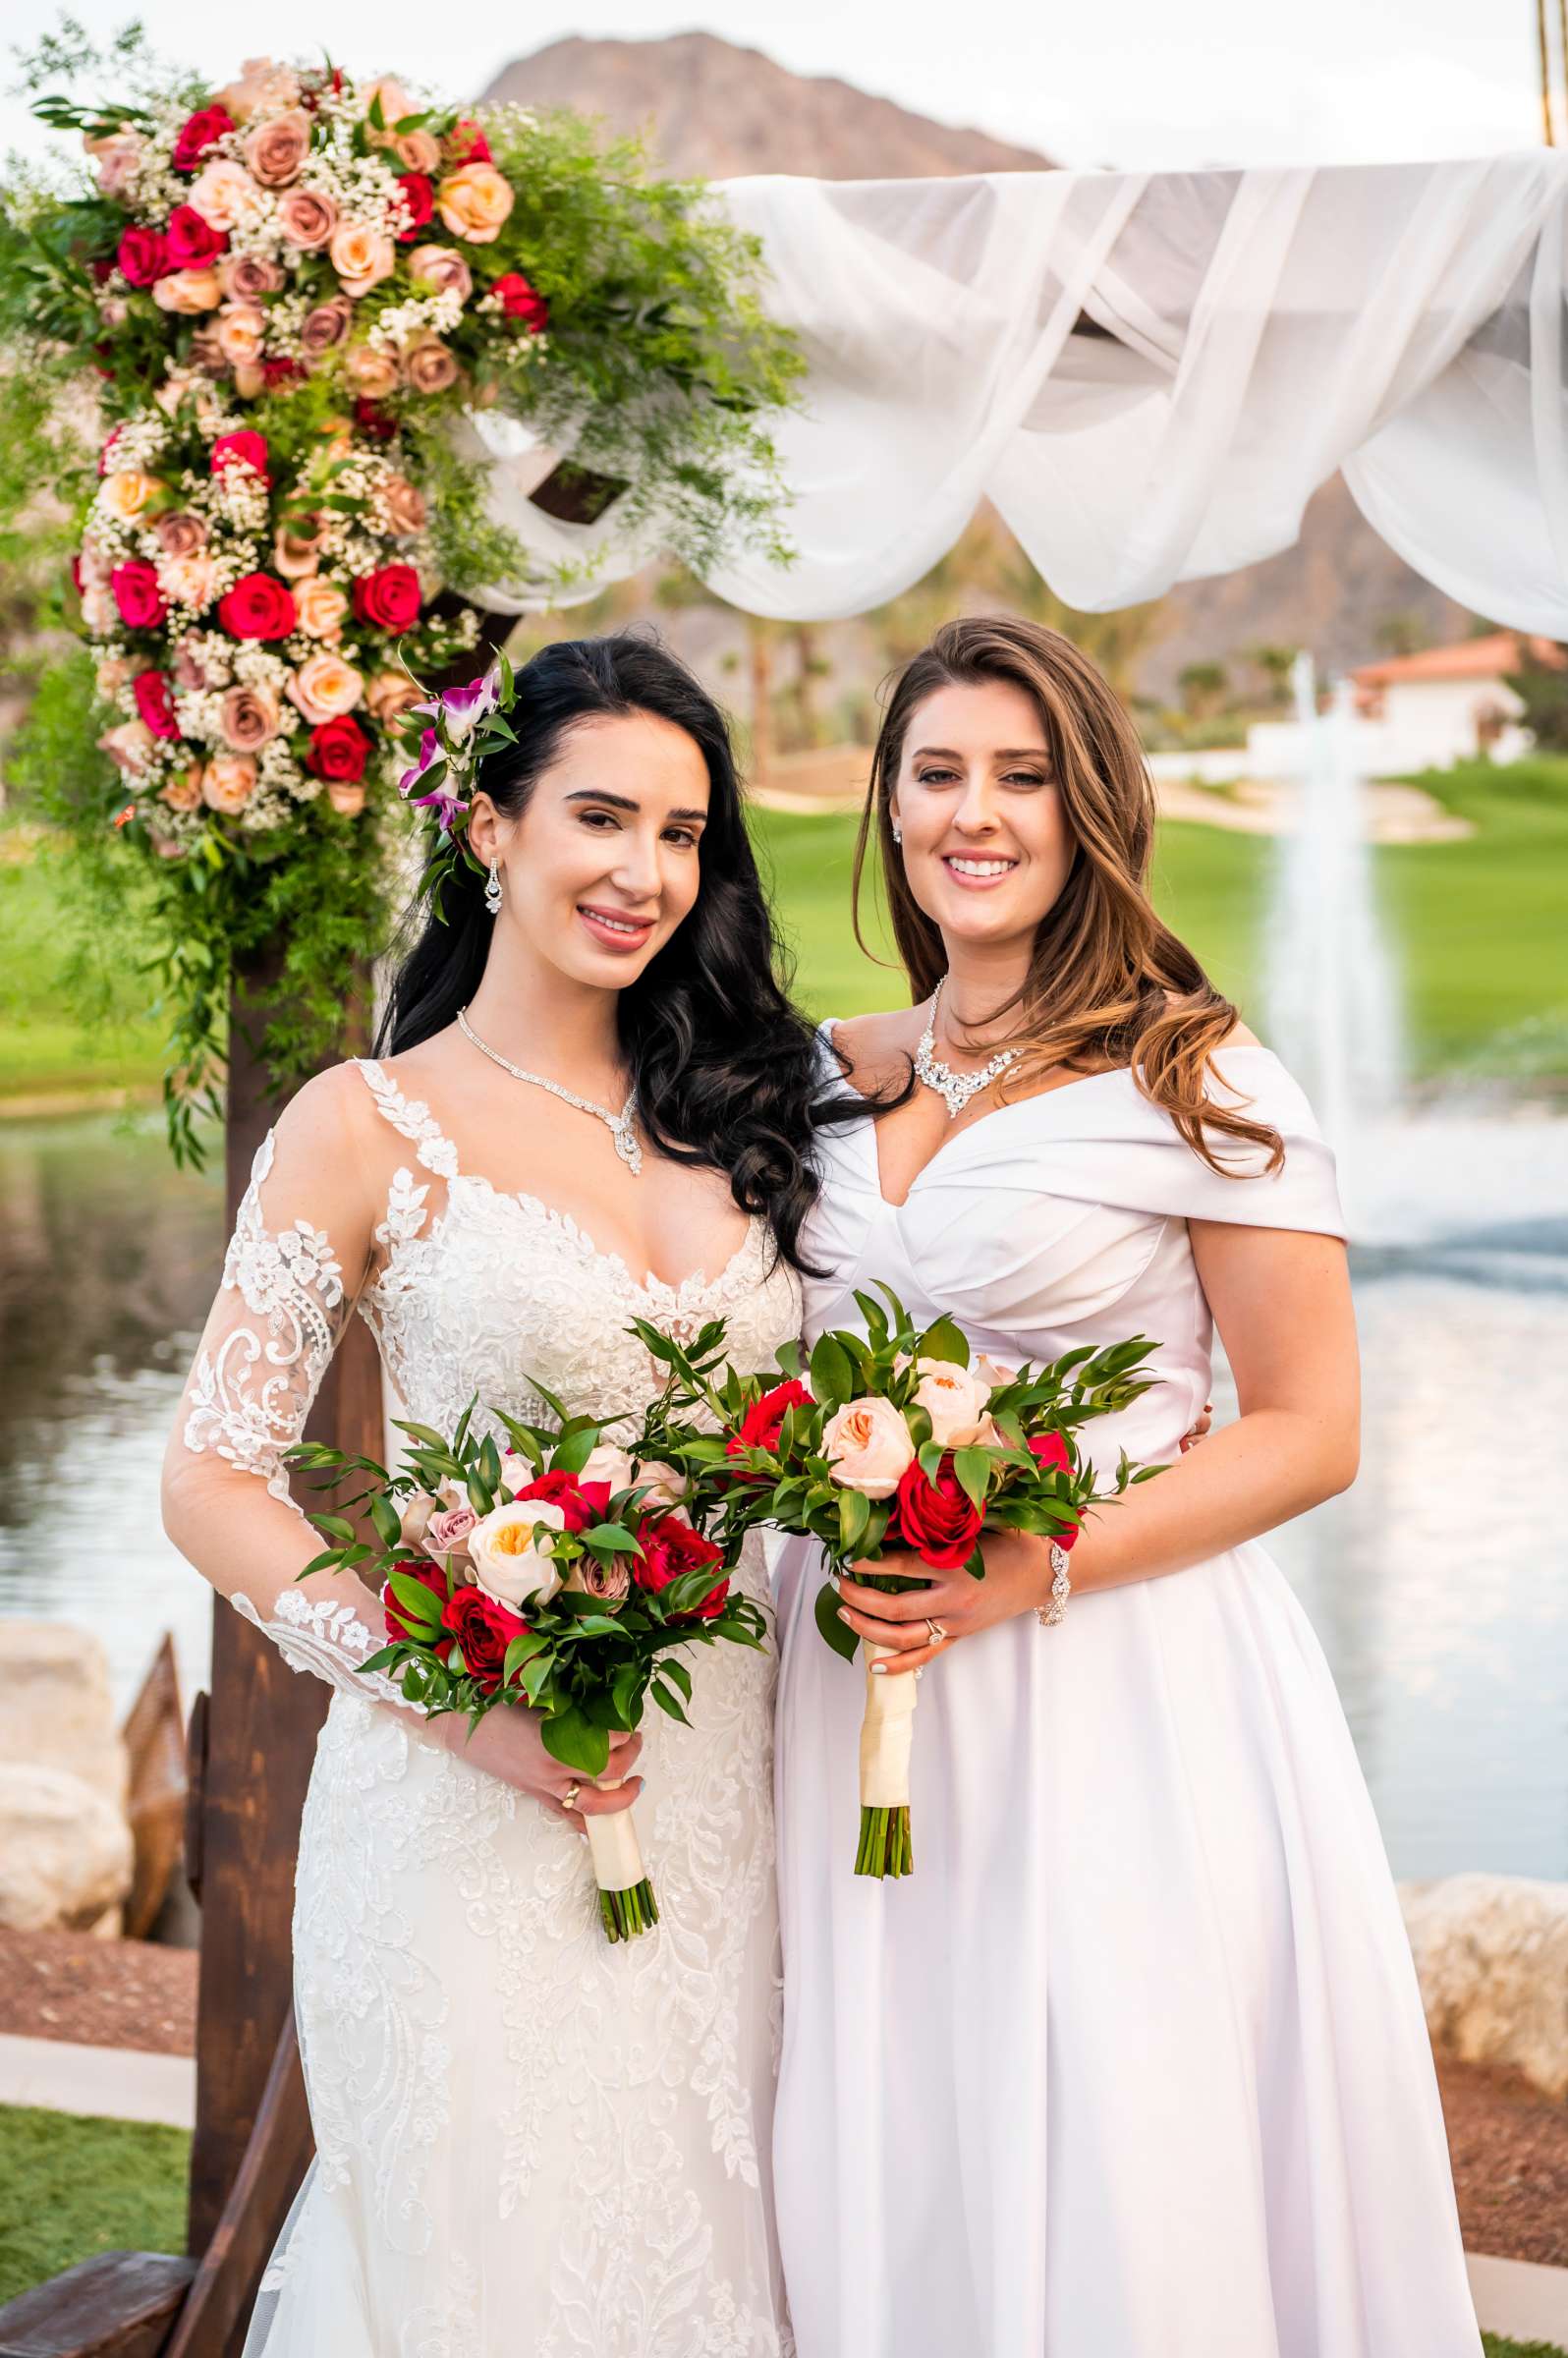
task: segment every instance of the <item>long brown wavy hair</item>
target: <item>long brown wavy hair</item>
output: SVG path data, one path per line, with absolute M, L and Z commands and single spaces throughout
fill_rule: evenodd
M 1270 1171 L 1284 1160 L 1278 1131 L 1204 1094 L 1213 1052 L 1237 1023 L 1236 1011 L 1154 911 L 1147 886 L 1156 817 L 1152 784 L 1134 723 L 1107 682 L 1070 640 L 1044 627 L 1006 617 L 963 617 L 945 624 L 897 678 L 879 731 L 854 860 L 855 925 L 859 940 L 862 879 L 874 830 L 888 893 L 894 936 L 915 1004 L 931 994 L 948 964 L 940 930 L 913 897 L 892 834 L 890 810 L 911 719 L 924 700 L 945 686 L 1002 682 L 1025 690 L 1038 709 L 1064 815 L 1076 847 L 1066 884 L 1038 925 L 1030 970 L 1019 993 L 996 1016 L 1023 1007 L 1017 1084 L 1058 1067 L 1077 1072 L 1128 1067 L 1144 1096 L 1166 1113 L 1187 1145 L 1217 1172 L 1240 1176 L 1243 1167 L 1215 1152 L 1215 1140 L 1265 1151 Z

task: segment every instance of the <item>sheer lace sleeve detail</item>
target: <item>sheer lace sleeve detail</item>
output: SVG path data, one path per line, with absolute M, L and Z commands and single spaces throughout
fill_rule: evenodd
M 347 1316 L 342 1269 L 327 1233 L 301 1215 L 276 1231 L 266 1229 L 260 1194 L 273 1166 L 275 1138 L 270 1131 L 258 1151 L 225 1260 L 221 1294 L 237 1294 L 250 1318 L 228 1323 L 196 1360 L 183 1438 L 189 1452 L 214 1450 L 241 1471 L 262 1477 L 271 1495 L 293 1506 L 282 1453 L 299 1438 Z
M 371 1059 L 361 1059 L 358 1066 L 371 1092 L 381 1115 L 400 1133 L 414 1144 L 419 1163 L 439 1177 L 450 1180 L 458 1175 L 456 1148 L 444 1134 L 424 1101 L 409 1098 L 378 1062 Z
M 406 1708 L 398 1681 L 383 1671 L 365 1672 L 363 1665 L 385 1640 L 369 1628 L 351 1603 L 308 1595 L 301 1588 L 286 1588 L 276 1597 L 270 1617 L 264 1620 L 248 1596 L 236 1591 L 229 1600 L 235 1610 L 271 1640 L 296 1673 L 308 1672 L 347 1693 L 365 1699 L 373 1698 Z

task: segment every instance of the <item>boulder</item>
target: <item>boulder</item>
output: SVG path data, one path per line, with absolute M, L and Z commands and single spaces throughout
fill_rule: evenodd
M 135 1851 L 130 1829 L 117 1804 L 80 1776 L 61 1768 L 5 1764 L 0 1765 L 0 1925 L 26 1930 L 60 1928 L 113 1935 L 120 1931 L 120 1908 L 131 1886 Z
M 122 1808 L 127 1792 L 127 1757 L 116 1726 L 105 1649 L 95 1636 L 65 1624 L 26 1620 L 0 1620 L 0 1764 L 25 1764 L 68 1770 Z
M 1433 2047 L 1462 2060 L 1513 2066 L 1554 2101 L 1568 2097 L 1568 1883 L 1468 1872 L 1432 1881 L 1400 1885 L 1400 1894 Z

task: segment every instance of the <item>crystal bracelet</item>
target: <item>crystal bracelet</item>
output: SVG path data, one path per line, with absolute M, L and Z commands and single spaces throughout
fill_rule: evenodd
M 1067 1550 L 1054 1539 L 1049 1542 L 1049 1558 L 1052 1574 L 1050 1601 L 1036 1608 L 1038 1621 L 1045 1627 L 1053 1626 L 1063 1619 L 1071 1589 Z

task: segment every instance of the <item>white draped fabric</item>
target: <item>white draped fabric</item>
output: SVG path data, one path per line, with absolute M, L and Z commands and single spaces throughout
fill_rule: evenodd
M 778 422 L 796 562 L 786 570 L 756 556 L 714 570 L 709 585 L 729 602 L 763 615 L 823 619 L 861 612 L 916 582 L 953 543 L 982 496 L 994 503 L 1046 582 L 1072 605 L 1101 611 L 1155 596 L 1177 582 L 1244 567 L 1290 546 L 1313 489 L 1341 469 L 1368 520 L 1407 562 L 1464 605 L 1510 626 L 1568 638 L 1568 410 L 1564 359 L 1566 156 L 1544 150 L 1442 163 L 1144 175 L 1069 172 L 851 183 L 773 177 L 721 183 L 716 196 L 765 246 L 774 313 L 800 333 L 811 367 L 803 409 Z M 515 422 L 484 414 L 475 423 L 494 459 L 492 509 L 544 559 L 602 551 L 606 579 L 625 575 L 653 552 L 618 540 L 614 510 L 589 529 L 556 524 L 526 497 L 551 461 Z M 487 588 L 474 593 L 505 611 L 541 601 Z

